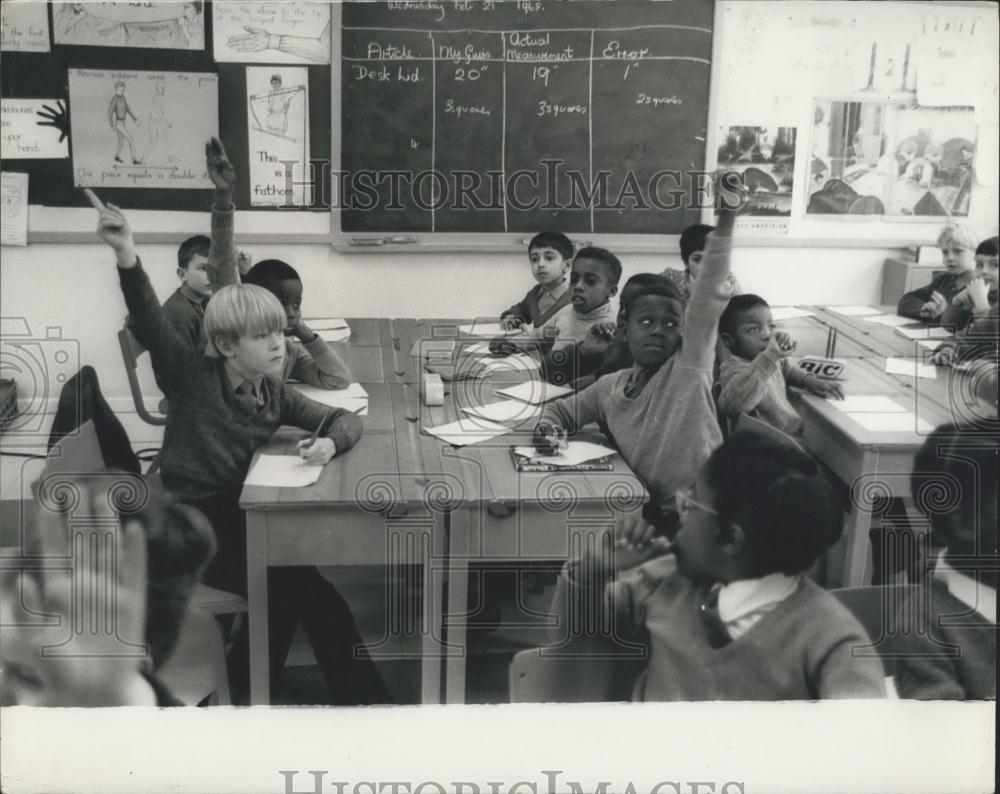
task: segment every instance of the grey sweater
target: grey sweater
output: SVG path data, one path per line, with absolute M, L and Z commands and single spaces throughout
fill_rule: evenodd
M 648 643 L 649 665 L 634 689 L 634 699 L 649 701 L 758 700 L 771 701 L 885 697 L 884 671 L 877 656 L 853 656 L 852 649 L 871 645 L 863 627 L 837 599 L 804 576 L 796 590 L 766 614 L 746 633 L 721 648 L 713 648 L 699 613 L 701 594 L 696 586 L 677 571 L 675 557 L 660 557 L 624 573 L 605 587 L 597 600 L 564 569 L 558 584 L 553 609 L 560 617 L 559 627 L 572 626 L 572 612 L 596 603 L 623 640 L 643 639 Z
M 729 357 L 720 365 L 720 378 L 721 390 L 718 402 L 719 413 L 734 420 L 742 413 L 753 414 L 784 433 L 795 435 L 801 434 L 803 424 L 800 416 L 787 399 L 787 385 L 803 386 L 808 374 L 791 367 L 787 359 L 765 350 L 749 361 L 736 356 Z
M 255 415 L 249 415 L 238 405 L 221 359 L 214 359 L 194 350 L 164 329 L 159 302 L 141 265 L 138 261 L 132 269 L 119 269 L 120 285 L 138 337 L 150 351 L 154 368 L 171 387 L 161 464 L 161 474 L 165 487 L 183 499 L 197 500 L 240 487 L 249 469 L 255 451 L 268 440 L 281 425 L 298 427 L 310 432 L 316 429 L 330 410 L 326 435 L 335 443 L 338 455 L 350 449 L 362 435 L 362 422 L 357 416 L 341 409 L 330 409 L 285 387 L 280 378 L 265 378 L 262 383 L 263 404 L 259 406 Z
M 653 373 L 638 396 L 626 397 L 625 387 L 634 369 L 626 369 L 604 376 L 579 393 L 546 405 L 541 419 L 572 433 L 592 422 L 604 422 L 623 458 L 649 489 L 653 506 L 671 502 L 675 491 L 692 485 L 699 469 L 722 440 L 711 391 L 712 387 L 718 319 L 729 299 L 721 286 L 728 276 L 731 240 L 713 236 L 708 237 L 705 260 L 685 312 L 682 349 Z

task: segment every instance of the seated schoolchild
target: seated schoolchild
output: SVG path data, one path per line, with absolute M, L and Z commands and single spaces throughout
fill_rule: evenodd
M 193 349 L 203 343 L 202 330 L 205 306 L 212 293 L 212 285 L 209 277 L 208 262 L 210 239 L 204 235 L 196 235 L 186 239 L 177 250 L 178 263 L 177 274 L 181 282 L 180 286 L 163 302 L 163 321 L 175 334 L 188 341 Z
M 520 302 L 505 310 L 500 317 L 501 326 L 510 331 L 526 324 L 539 329 L 557 312 L 569 304 L 570 300 L 569 286 L 566 277 L 572 263 L 574 248 L 572 242 L 562 232 L 544 231 L 533 237 L 529 243 L 528 254 L 532 275 L 537 283 Z
M 661 274 L 675 286 L 684 304 L 690 298 L 693 287 L 701 268 L 705 255 L 706 239 L 715 227 L 704 224 L 693 224 L 682 231 L 679 241 L 680 253 L 685 269 L 667 268 Z M 734 295 L 742 292 L 736 277 L 730 271 L 726 280 L 730 294 Z
M 955 224 L 944 227 L 938 236 L 938 244 L 941 249 L 945 272 L 934 278 L 929 285 L 904 294 L 898 303 L 897 313 L 902 316 L 937 324 L 941 324 L 941 319 L 950 302 L 975 276 L 973 253 L 977 245 L 973 232 L 965 225 Z
M 841 533 L 842 515 L 816 461 L 796 446 L 744 430 L 718 446 L 698 472 L 692 488 L 676 495 L 681 527 L 670 544 L 643 521 L 625 517 L 616 524 L 614 535 L 566 565 L 558 583 L 554 605 L 562 634 L 567 626 L 587 628 L 583 615 L 600 615 L 604 625 L 613 627 L 615 641 L 646 641 L 649 664 L 633 689 L 633 699 L 647 701 L 731 700 L 804 700 L 885 697 L 883 666 L 877 656 L 854 657 L 853 648 L 871 644 L 863 628 L 837 598 L 814 583 L 805 573 Z
M 247 557 L 245 515 L 239 506 L 239 495 L 255 452 L 284 424 L 320 434 L 299 444 L 299 454 L 309 465 L 322 465 L 351 448 L 362 435 L 361 419 L 349 411 L 327 408 L 284 385 L 286 312 L 273 294 L 256 285 L 230 285 L 215 291 L 206 309 L 204 329 L 208 345 L 204 352 L 193 351 L 162 331 L 161 307 L 135 252 L 131 231 L 124 215 L 114 205 L 103 205 L 91 192 L 87 192 L 99 215 L 98 235 L 114 249 L 121 289 L 138 334 L 150 350 L 153 366 L 171 386 L 160 471 L 164 487 L 182 501 L 200 509 L 215 530 L 218 551 L 204 578 L 210 586 L 247 594 Z M 272 681 L 282 669 L 298 623 L 302 623 L 335 703 L 350 704 L 389 701 L 389 692 L 361 643 L 350 608 L 334 587 L 313 566 L 273 567 L 268 572 Z M 230 654 L 232 688 L 243 695 L 248 684 L 248 636 L 245 628 Z M 209 172 L 220 166 L 220 159 L 209 157 Z M 215 201 L 228 199 L 224 186 Z
M 721 415 L 734 420 L 742 413 L 753 414 L 784 433 L 796 435 L 802 431 L 802 419 L 787 399 L 787 386 L 799 387 L 817 396 L 843 398 L 843 390 L 839 384 L 824 380 L 791 366 L 787 357 L 795 351 L 796 343 L 787 332 L 775 329 L 768 303 L 758 295 L 744 294 L 731 298 L 719 321 L 720 338 L 730 355 L 722 361 L 720 368 L 720 392 L 717 409 Z
M 894 681 L 900 697 L 922 699 L 996 699 L 997 514 L 999 473 L 997 440 L 978 427 L 947 425 L 935 429 L 915 456 L 911 482 L 916 505 L 930 518 L 932 544 L 938 549 L 930 578 L 896 611 L 900 622 L 890 634 L 890 648 L 897 659 Z M 943 492 L 951 497 L 945 505 L 939 498 Z
M 998 238 L 994 237 L 980 243 L 975 252 L 975 266 L 972 280 L 951 299 L 941 318 L 942 325 L 953 327 L 959 334 L 974 320 L 986 316 L 990 310 L 998 301 L 998 281 L 1000 281 L 1000 269 L 998 269 Z
M 992 238 L 980 244 L 976 256 L 976 267 L 977 277 L 955 296 L 949 309 L 957 312 L 951 316 L 958 330 L 957 339 L 944 341 L 934 351 L 932 361 L 939 365 L 949 365 L 956 362 L 968 363 L 974 360 L 991 360 L 997 363 L 1000 338 L 998 331 L 998 308 L 997 291 L 1000 273 L 998 269 L 997 238 Z M 955 311 L 957 303 L 966 308 Z
M 666 278 L 658 277 L 636 291 L 624 307 L 624 338 L 634 362 L 632 368 L 607 375 L 574 395 L 546 404 L 535 432 L 534 443 L 539 450 L 552 450 L 552 438 L 574 432 L 592 422 L 603 422 L 626 462 L 650 491 L 650 516 L 671 521 L 673 493 L 689 484 L 711 452 L 722 442 L 712 392 L 718 320 L 729 298 L 725 285 L 729 267 L 733 213 L 724 209 L 718 229 L 708 236 L 705 258 L 685 310 L 678 291 Z
M 344 389 L 350 385 L 352 378 L 349 368 L 324 339 L 307 327 L 301 315 L 303 284 L 296 270 L 282 260 L 270 259 L 258 262 L 243 277 L 244 283 L 260 286 L 274 294 L 281 304 L 286 316 L 285 337 L 286 354 L 283 375 L 284 380 L 293 378 L 324 389 Z M 209 268 L 216 286 L 239 283 L 238 260 L 233 238 L 234 209 L 232 197 L 237 177 L 220 141 L 212 139 L 206 147 L 206 157 L 210 161 L 209 174 L 216 187 L 216 198 L 212 208 L 211 247 L 209 255 Z
M 75 510 L 97 516 L 108 515 L 116 497 L 141 491 L 142 504 L 120 504 L 112 507 L 117 515 L 113 542 L 92 545 L 94 525 L 70 521 L 70 513 L 48 499 L 39 498 L 33 526 L 26 528 L 25 545 L 37 557 L 66 558 L 71 548 L 91 548 L 94 552 L 75 556 L 74 571 L 46 569 L 18 576 L 13 570 L 5 572 L 0 583 L 0 659 L 3 669 L 0 703 L 68 707 L 140 705 L 182 705 L 155 675 L 174 651 L 191 595 L 216 547 L 210 525 L 197 510 L 146 490 L 142 484 L 118 488 L 130 475 L 102 474 L 78 478 L 71 484 L 76 497 Z M 101 628 L 73 636 L 60 654 L 50 650 L 66 640 L 64 628 L 74 622 Z M 114 614 L 114 631 L 108 631 L 101 615 Z M 33 621 L 16 614 L 18 607 L 36 616 Z M 58 623 L 37 619 L 38 615 L 59 616 Z M 108 576 L 113 575 L 113 587 L 105 587 Z M 60 487 L 68 485 L 60 474 Z M 103 534 L 108 524 L 98 526 Z M 88 595 L 76 598 L 74 592 Z

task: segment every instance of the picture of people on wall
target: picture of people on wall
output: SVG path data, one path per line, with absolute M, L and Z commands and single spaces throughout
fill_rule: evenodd
M 880 103 L 842 102 L 818 102 L 815 106 L 808 214 L 886 215 L 906 217 L 967 216 L 974 175 L 975 127 L 972 108 L 918 108 Z

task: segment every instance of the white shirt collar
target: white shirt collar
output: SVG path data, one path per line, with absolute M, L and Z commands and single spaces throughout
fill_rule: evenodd
M 977 612 L 992 624 L 996 624 L 996 590 L 985 583 L 956 570 L 949 565 L 945 556 L 947 550 L 942 550 L 938 556 L 934 573 L 935 578 L 943 582 L 952 596 L 961 601 Z
M 800 576 L 790 576 L 780 573 L 773 573 L 757 579 L 737 580 L 721 587 L 718 600 L 719 616 L 724 623 L 733 623 L 753 612 L 765 611 L 792 594 L 799 584 Z

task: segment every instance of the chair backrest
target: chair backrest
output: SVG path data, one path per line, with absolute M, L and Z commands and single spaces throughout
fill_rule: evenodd
M 105 470 L 106 465 L 93 420 L 87 420 L 74 431 L 60 438 L 49 451 L 41 477 L 59 473 L 89 474 Z
M 838 589 L 830 591 L 854 616 L 865 630 L 872 642 L 874 651 L 880 656 L 887 676 L 892 676 L 895 667 L 894 644 L 891 640 L 895 622 L 900 618 L 901 605 L 918 589 L 914 584 L 905 586 L 872 586 Z
M 166 417 L 162 415 L 154 415 L 146 407 L 139 380 L 137 370 L 139 358 L 146 352 L 146 348 L 141 344 L 132 331 L 126 318 L 125 326 L 118 332 L 118 339 L 124 362 L 130 390 L 137 413 L 146 422 L 153 425 L 166 425 Z M 164 412 L 164 403 L 161 401 L 160 410 Z
M 530 703 L 609 702 L 629 700 L 634 682 L 647 664 L 647 658 L 622 657 L 623 649 L 601 641 L 576 639 L 558 649 L 547 647 L 530 648 L 514 655 L 509 671 L 510 703 Z

